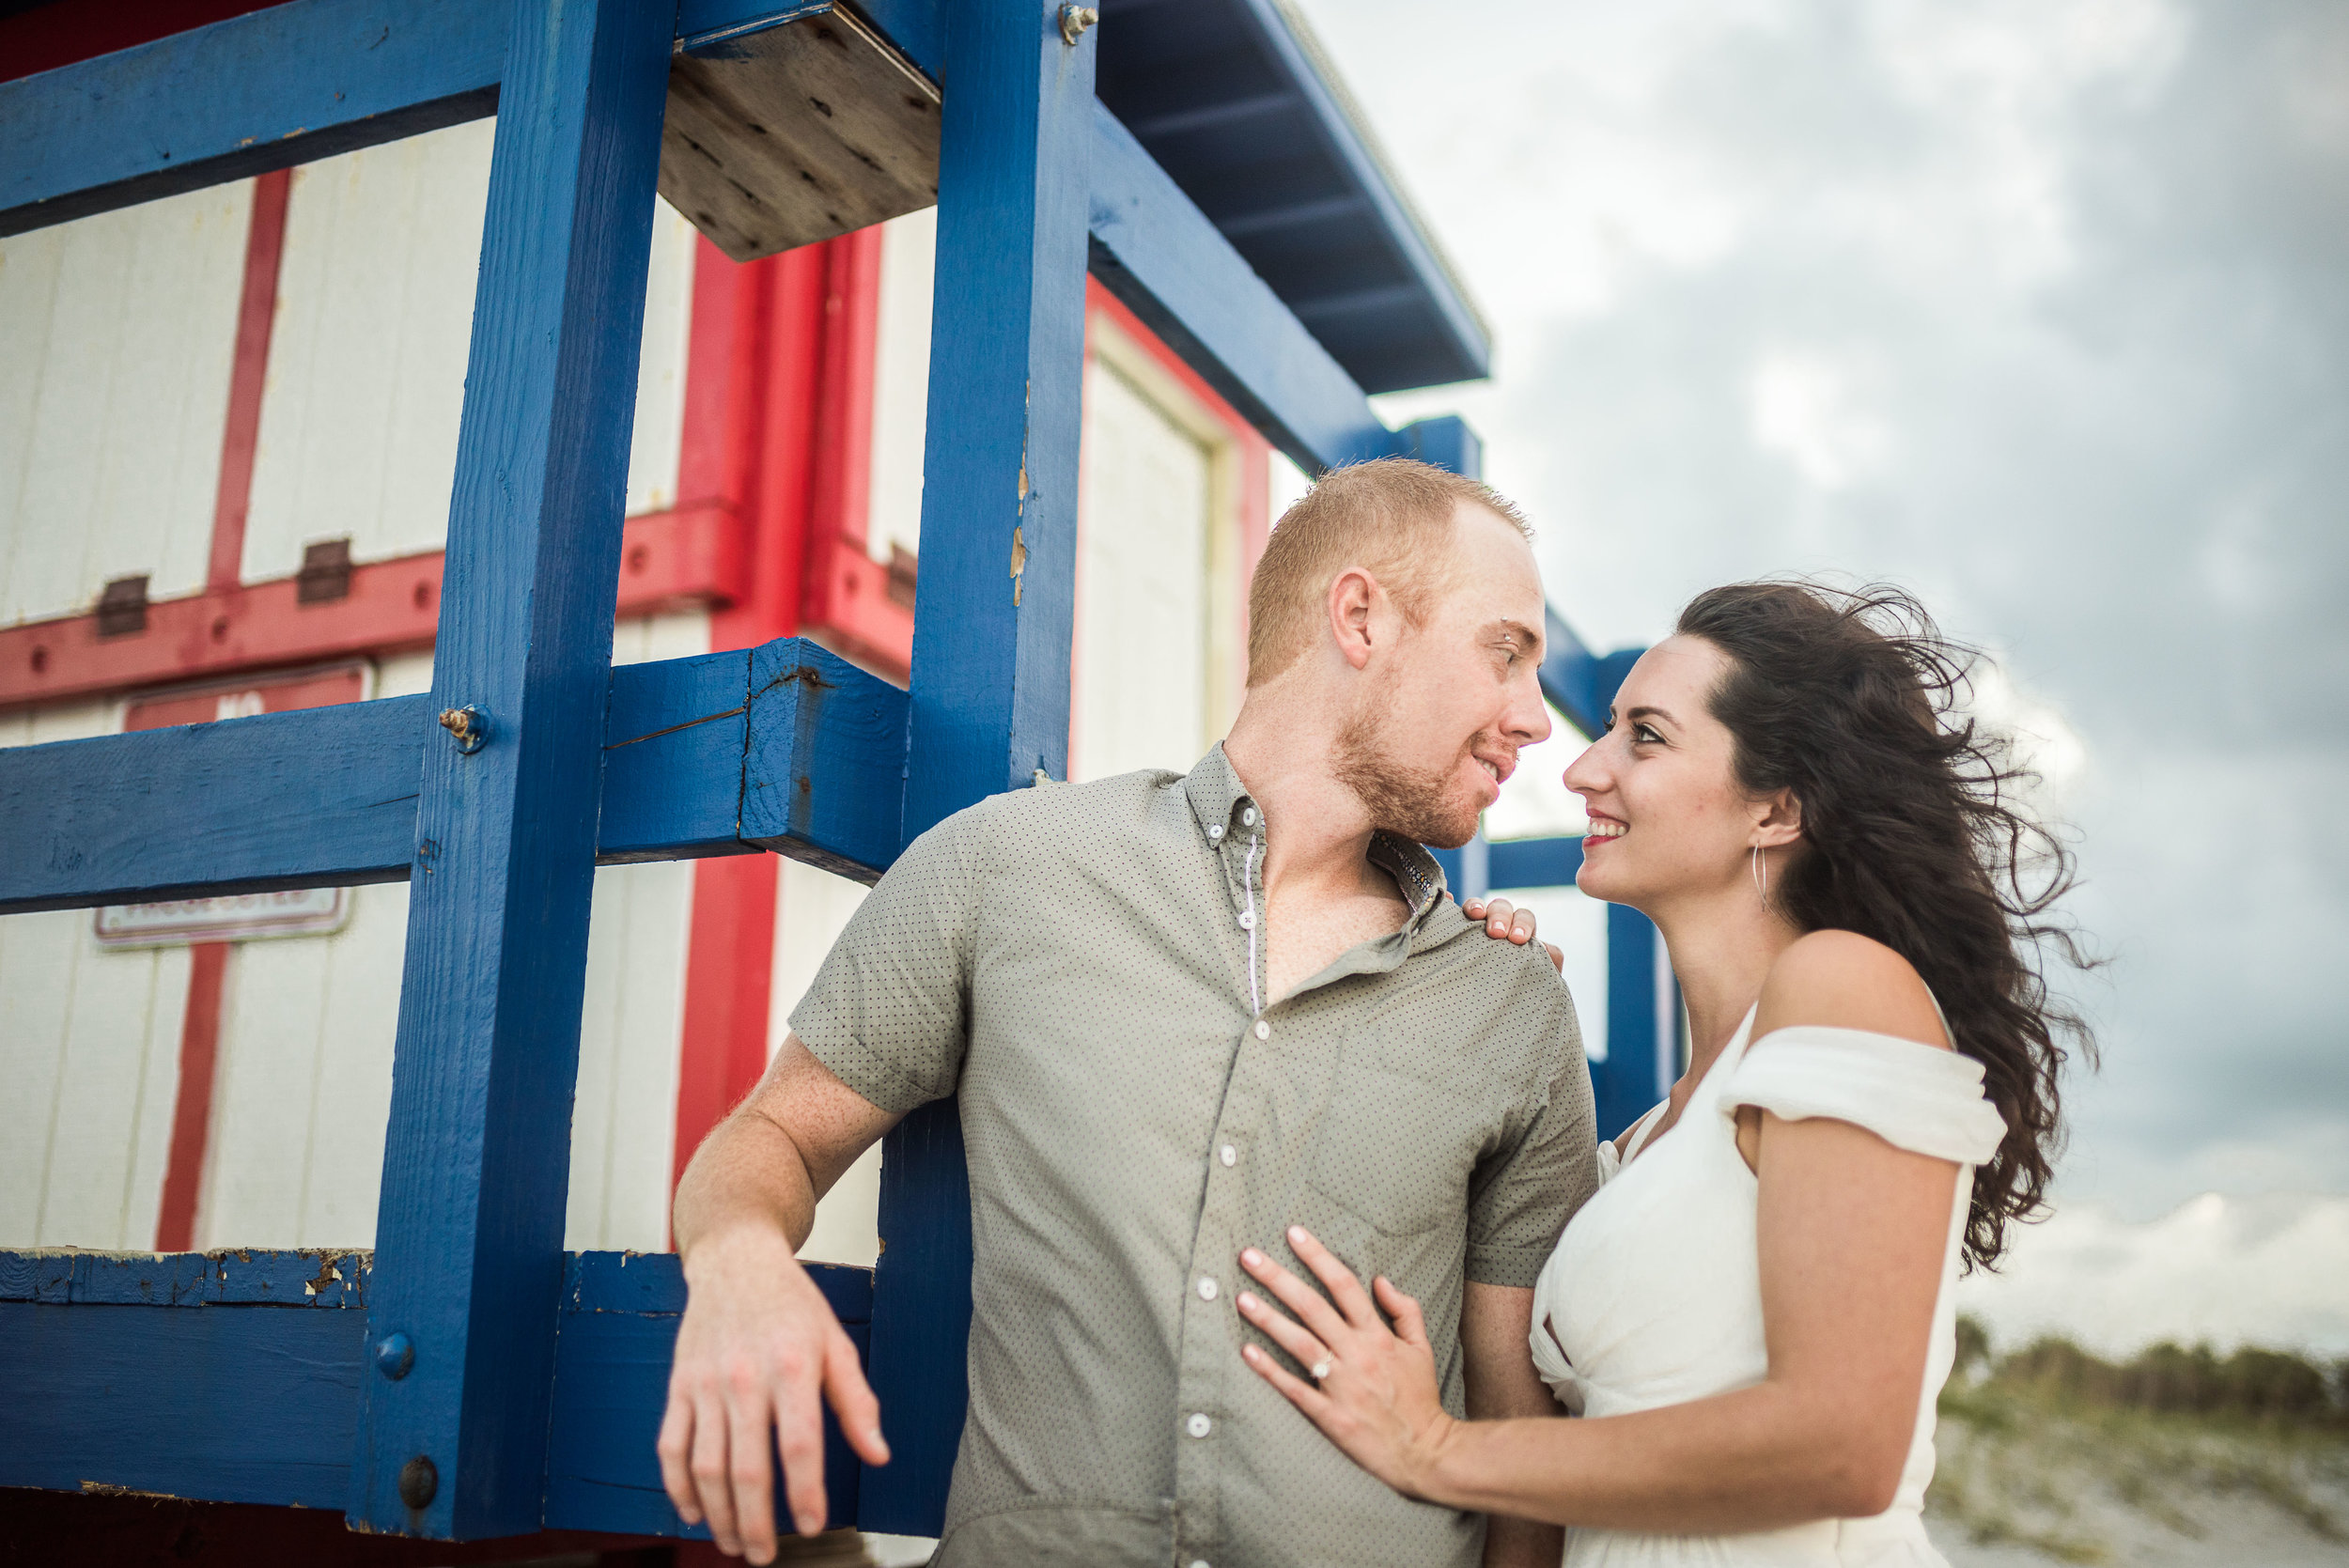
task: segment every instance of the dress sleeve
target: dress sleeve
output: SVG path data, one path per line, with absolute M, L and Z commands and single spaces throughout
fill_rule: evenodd
M 1790 1120 L 1819 1118 L 1844 1121 L 1865 1128 L 1899 1148 L 1967 1165 L 1980 1165 L 1996 1152 L 2007 1130 L 2002 1117 L 1983 1093 L 1983 1065 L 1964 1054 L 1877 1032 L 1815 1026 L 1781 1028 L 1752 1044 L 1733 1072 L 1718 1102 L 1723 1114 L 1734 1118 L 1740 1107 L 1751 1105 Z

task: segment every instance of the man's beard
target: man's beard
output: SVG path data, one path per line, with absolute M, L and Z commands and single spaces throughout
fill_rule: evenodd
M 1481 736 L 1471 737 L 1445 767 L 1417 768 L 1396 758 L 1384 743 L 1388 714 L 1383 704 L 1367 703 L 1344 725 L 1335 740 L 1333 765 L 1334 775 L 1357 796 L 1377 829 L 1414 842 L 1453 849 L 1466 843 L 1477 831 L 1479 813 L 1475 803 L 1450 798 L 1447 787 L 1459 760 L 1472 753 Z

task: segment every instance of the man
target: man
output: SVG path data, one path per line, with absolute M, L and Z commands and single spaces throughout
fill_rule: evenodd
M 995 796 L 924 833 L 871 893 L 831 953 L 760 1088 L 698 1151 L 677 1194 L 676 1232 L 690 1288 L 659 1452 L 678 1511 L 757 1562 L 774 1553 L 768 1432 L 777 1431 L 797 1527 L 821 1528 L 820 1397 L 867 1463 L 887 1461 L 879 1413 L 848 1339 L 794 1258 L 822 1192 L 900 1116 L 957 1092 L 971 1179 L 974 1247 L 969 1406 L 938 1563 L 1243 1568 L 1283 1563 L 1555 1566 L 1560 1532 L 1406 1501 L 1352 1466 L 1239 1358 L 1254 1333 L 1234 1312 L 1243 1246 L 1288 1257 L 1285 1226 L 1303 1224 L 1361 1274 L 1383 1273 L 1422 1302 L 1455 1414 L 1555 1414 L 1529 1359 L 1532 1287 L 1557 1234 L 1596 1182 L 1590 1083 L 1570 999 L 1538 949 L 1488 940 L 1443 895 L 1440 871 L 1421 846 L 1465 843 L 1523 747 L 1549 732 L 1537 684 L 1545 602 L 1523 520 L 1486 487 L 1418 463 L 1388 459 L 1333 472 L 1281 520 L 1252 582 L 1249 691 L 1230 736 L 1186 777 L 1152 772 Z

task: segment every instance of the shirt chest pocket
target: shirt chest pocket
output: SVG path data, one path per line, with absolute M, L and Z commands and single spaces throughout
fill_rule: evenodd
M 1470 1069 L 1430 1047 L 1413 1050 L 1357 1037 L 1343 1048 L 1315 1148 L 1313 1182 L 1326 1198 L 1391 1235 L 1408 1235 L 1465 1221 L 1470 1184 L 1478 1157 L 1496 1135 L 1501 1097 L 1493 1087 L 1465 1076 Z

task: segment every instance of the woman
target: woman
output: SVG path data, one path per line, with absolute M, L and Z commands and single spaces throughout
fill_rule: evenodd
M 1252 1248 L 1241 1263 L 1287 1312 L 1247 1291 L 1237 1304 L 1284 1358 L 1251 1343 L 1242 1355 L 1355 1460 L 1399 1491 L 1440 1505 L 1570 1525 L 1567 1564 L 1941 1564 L 1919 1516 L 1932 1468 L 1935 1400 L 1954 1358 L 1952 1280 L 2000 1256 L 2011 1224 L 2039 1207 L 2058 1128 L 2059 1034 L 2085 1035 L 2079 1019 L 2051 1004 L 2031 956 L 2043 939 L 2079 958 L 2042 916 L 2070 880 L 2063 849 L 2007 800 L 2003 747 L 1950 716 L 1967 664 L 1906 595 L 1765 582 L 1705 592 L 1625 679 L 1607 730 L 1564 776 L 1590 809 L 1581 890 L 1643 910 L 1661 929 L 1687 1002 L 1691 1061 L 1667 1099 L 1600 1152 L 1606 1184 L 1566 1228 L 1536 1287 L 1531 1349 L 1543 1376 L 1578 1421 L 1462 1421 L 1443 1410 L 1418 1306 L 1381 1278 L 1368 1289 L 1302 1230 L 1287 1237 L 1330 1298 Z

